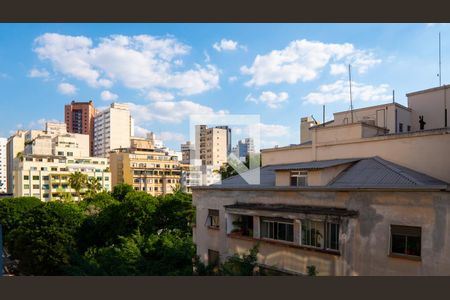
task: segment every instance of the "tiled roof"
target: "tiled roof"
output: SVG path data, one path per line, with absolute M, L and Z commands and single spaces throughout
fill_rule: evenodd
M 337 159 L 329 160 L 315 161 L 298 163 L 288 164 L 279 165 L 274 169 L 277 170 L 311 170 L 327 168 L 339 165 L 355 162 L 360 160 L 360 158 L 356 158 L 354 159 Z

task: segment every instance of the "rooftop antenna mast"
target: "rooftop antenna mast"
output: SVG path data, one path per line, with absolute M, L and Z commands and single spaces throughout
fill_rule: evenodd
M 439 81 L 439 86 L 442 86 L 441 81 L 441 34 L 439 31 L 439 75 L 438 73 Z
M 348 68 L 349 74 L 349 81 L 350 97 L 350 102 L 351 118 L 351 123 L 353 123 L 353 112 L 352 95 L 352 90 L 351 71 L 351 67 L 350 63 Z

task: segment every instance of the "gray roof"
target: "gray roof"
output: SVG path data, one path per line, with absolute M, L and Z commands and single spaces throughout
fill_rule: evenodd
M 336 177 L 329 185 L 332 187 L 389 187 L 393 186 L 410 187 L 433 186 L 446 186 L 447 183 L 424 174 L 385 160 L 379 157 L 371 157 L 373 158 L 362 159 Z
M 355 162 L 360 160 L 361 158 L 354 158 L 350 159 L 338 159 L 326 160 L 316 161 L 297 163 L 289 164 L 277 165 L 277 167 L 275 167 L 275 170 L 313 170 L 327 168 L 339 165 Z
M 260 185 L 250 185 L 239 175 L 230 177 L 224 180 L 219 184 L 212 185 L 209 187 L 226 187 L 230 188 L 235 187 L 275 187 L 275 170 L 309 170 L 326 168 L 349 163 L 351 164 L 348 168 L 341 173 L 325 187 L 330 188 L 389 188 L 432 187 L 447 188 L 448 184 L 442 181 L 424 174 L 385 160 L 379 157 L 372 157 L 368 158 L 358 158 L 327 160 L 292 164 L 284 164 L 270 165 L 260 168 Z M 257 172 L 257 169 L 253 169 L 246 172 Z

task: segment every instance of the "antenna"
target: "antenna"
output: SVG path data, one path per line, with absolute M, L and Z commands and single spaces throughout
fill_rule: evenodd
M 351 80 L 351 66 L 349 63 L 349 69 L 348 67 L 349 73 L 349 81 L 350 97 L 350 101 L 351 117 L 351 123 L 353 123 L 353 112 L 352 97 Z
M 325 105 L 323 105 L 323 126 L 325 126 Z
M 394 104 L 395 102 L 395 90 L 393 90 L 392 93 L 392 100 Z
M 311 117 L 315 123 L 317 126 L 318 124 L 318 123 L 312 114 Z
M 441 34 L 439 31 L 439 75 L 438 73 L 439 81 L 439 86 L 443 85 L 441 83 Z

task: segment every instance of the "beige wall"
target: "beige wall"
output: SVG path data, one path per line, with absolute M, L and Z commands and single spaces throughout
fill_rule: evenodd
M 450 84 L 439 88 L 435 88 L 419 92 L 407 94 L 408 100 L 408 106 L 417 112 L 418 115 L 424 115 L 424 121 L 426 122 L 425 129 L 441 128 L 445 126 L 444 122 L 445 116 L 444 109 L 447 108 L 447 118 L 448 126 L 450 126 Z M 418 122 L 418 119 L 415 121 Z
M 260 241 L 260 249 L 259 262 L 280 267 L 287 270 L 306 274 L 306 266 L 312 264 L 316 265 L 319 275 L 450 275 L 450 221 L 450 192 L 435 192 L 373 191 L 369 192 L 301 191 L 258 191 L 200 190 L 194 189 L 193 199 L 197 214 L 195 231 L 198 255 L 204 259 L 207 255 L 208 249 L 220 251 L 222 260 L 232 253 L 245 251 L 258 241 L 257 239 L 243 240 L 227 235 L 225 228 L 229 212 L 224 209 L 223 205 L 234 204 L 238 198 L 240 202 L 253 203 L 303 205 L 310 205 L 345 208 L 358 211 L 359 215 L 355 218 L 342 218 L 340 228 L 340 255 L 332 254 L 283 245 L 283 243 Z M 420 226 L 422 230 L 422 250 L 421 261 L 414 261 L 389 256 L 390 240 L 390 225 Z M 220 231 L 209 229 L 205 224 L 209 209 L 220 209 Z M 294 219 L 305 218 L 300 214 L 270 212 L 271 215 Z M 268 214 L 260 211 L 253 211 L 254 215 Z

